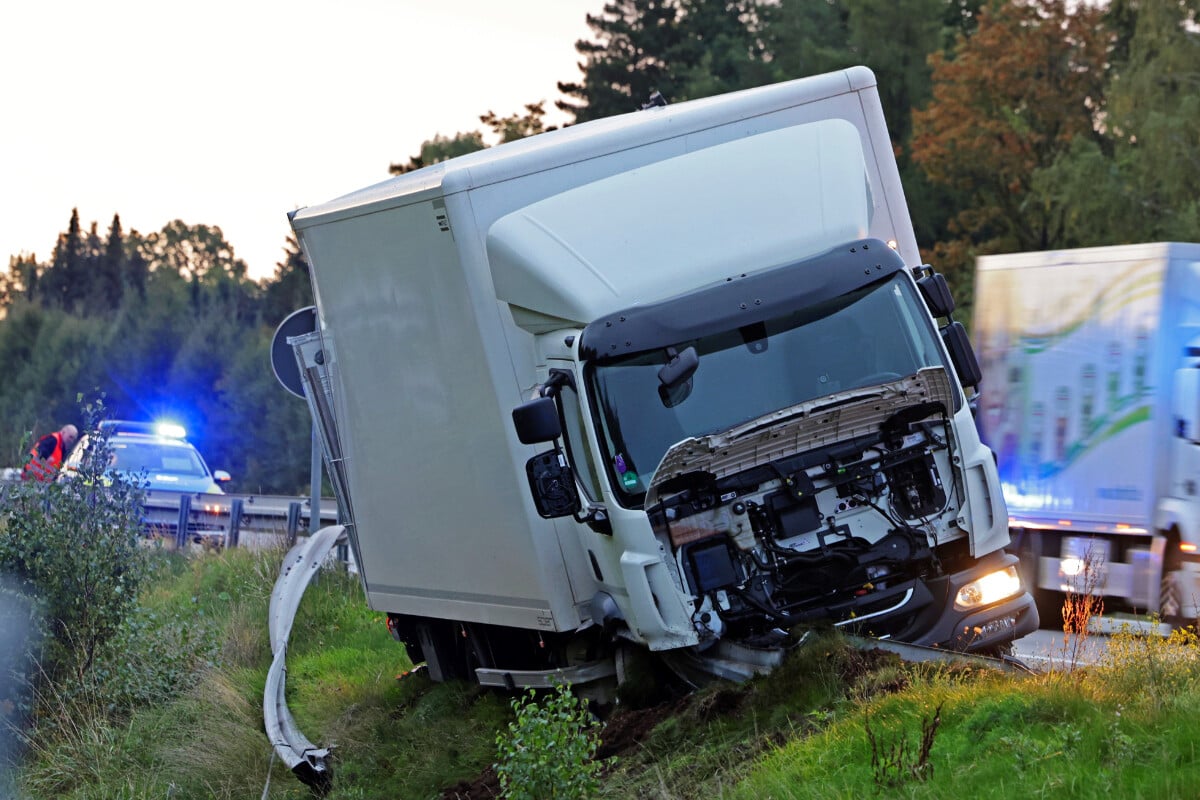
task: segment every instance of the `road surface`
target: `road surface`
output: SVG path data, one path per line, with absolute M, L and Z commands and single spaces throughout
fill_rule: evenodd
M 1061 670 L 1068 671 L 1077 666 L 1087 666 L 1099 662 L 1105 654 L 1108 646 L 1108 634 L 1124 630 L 1141 633 L 1165 635 L 1169 633 L 1169 628 L 1133 618 L 1102 617 L 1093 620 L 1088 634 L 1084 636 L 1066 635 L 1060 630 L 1040 630 L 1014 642 L 1014 656 L 1037 671 Z

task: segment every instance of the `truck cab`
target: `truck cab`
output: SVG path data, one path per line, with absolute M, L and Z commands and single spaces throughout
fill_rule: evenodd
M 634 635 L 656 650 L 685 643 L 704 649 L 725 639 L 765 645 L 798 624 L 831 624 L 864 634 L 956 649 L 993 650 L 1038 624 L 1011 557 L 977 560 L 968 533 L 994 534 L 1006 524 L 990 453 L 977 440 L 952 358 L 912 273 L 894 251 L 878 240 L 860 240 L 809 259 L 721 282 L 658 303 L 619 310 L 580 329 L 545 334 L 546 376 L 537 398 L 514 411 L 518 433 L 524 442 L 563 441 L 529 461 L 530 488 L 544 517 L 571 516 L 590 527 L 588 554 L 609 616 L 642 621 Z

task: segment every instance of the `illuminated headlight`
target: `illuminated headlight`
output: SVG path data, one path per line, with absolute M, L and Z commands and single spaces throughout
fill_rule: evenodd
M 1062 559 L 1060 563 L 1060 569 L 1063 575 L 1071 577 L 1075 577 L 1080 575 L 1085 571 L 1086 563 L 1084 559 L 1071 557 Z
M 965 585 L 958 591 L 955 602 L 956 608 L 963 609 L 972 609 L 992 604 L 1016 595 L 1021 591 L 1021 583 L 1015 565 L 986 575 Z

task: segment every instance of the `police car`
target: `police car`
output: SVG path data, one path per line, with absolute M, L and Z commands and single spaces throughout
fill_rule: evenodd
M 186 431 L 177 424 L 109 420 L 100 423 L 101 434 L 106 434 L 112 461 L 109 470 L 119 472 L 127 479 L 138 483 L 151 490 L 167 490 L 193 493 L 224 494 L 220 484 L 230 481 L 231 475 L 223 470 L 211 471 L 195 447 L 186 440 Z M 86 434 L 74 449 L 64 466 L 65 473 L 77 471 L 88 445 Z

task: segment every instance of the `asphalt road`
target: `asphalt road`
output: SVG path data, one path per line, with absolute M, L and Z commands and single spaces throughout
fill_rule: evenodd
M 1040 630 L 1014 642 L 1013 655 L 1035 670 L 1042 671 L 1056 670 L 1068 671 L 1078 666 L 1088 666 L 1098 662 L 1106 655 L 1110 633 L 1125 630 L 1166 635 L 1170 630 L 1165 626 L 1155 626 L 1145 621 L 1134 618 L 1102 617 L 1092 621 L 1088 634 L 1082 636 L 1065 634 L 1060 630 Z

